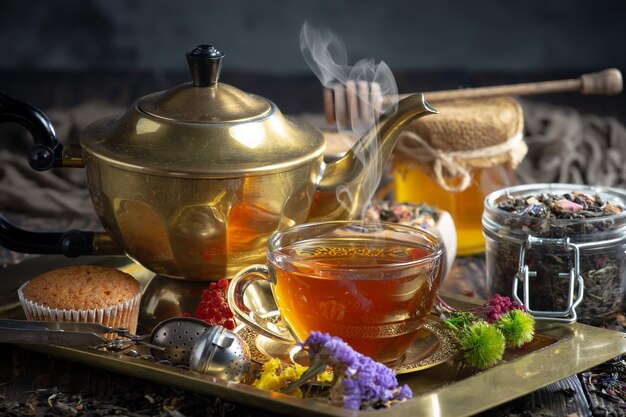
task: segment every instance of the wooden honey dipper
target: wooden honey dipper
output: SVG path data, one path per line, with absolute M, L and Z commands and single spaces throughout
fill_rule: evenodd
M 481 98 L 508 95 L 531 95 L 562 92 L 577 92 L 587 95 L 615 95 L 622 92 L 623 84 L 621 72 L 617 69 L 613 68 L 598 72 L 582 75 L 575 79 L 570 79 L 505 85 L 424 92 L 426 100 L 432 102 L 457 99 Z M 355 121 L 364 116 L 369 117 L 371 106 L 374 106 L 374 113 L 377 117 L 386 105 L 390 104 L 394 99 L 401 100 L 411 94 L 399 94 L 396 98 L 383 96 L 379 84 L 375 83 L 348 81 L 345 87 L 337 83 L 324 89 L 324 104 L 326 119 L 329 125 L 338 122 L 340 127 L 348 126 L 350 120 Z M 359 100 L 359 97 L 366 97 L 370 95 L 371 100 Z

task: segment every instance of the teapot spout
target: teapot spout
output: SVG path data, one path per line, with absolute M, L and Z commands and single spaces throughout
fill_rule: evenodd
M 438 113 L 436 109 L 427 103 L 422 93 L 416 93 L 398 102 L 397 110 L 384 113 L 379 120 L 364 136 L 360 138 L 341 159 L 325 165 L 321 178 L 318 184 L 314 203 L 307 221 L 311 222 L 346 219 L 353 219 L 360 215 L 365 207 L 369 202 L 380 180 L 380 175 L 387 163 L 398 138 L 401 132 L 413 121 L 426 115 Z

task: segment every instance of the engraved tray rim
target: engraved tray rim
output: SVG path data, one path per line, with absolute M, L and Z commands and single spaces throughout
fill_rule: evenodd
M 615 331 L 593 327 L 577 323 L 571 325 L 538 323 L 538 333 L 556 339 L 554 343 L 459 381 L 442 381 L 425 392 L 416 394 L 412 400 L 384 409 L 375 411 L 376 415 L 387 416 L 422 415 L 427 416 L 469 416 L 496 406 L 582 371 L 626 352 L 626 340 L 624 334 Z M 43 345 L 21 345 L 27 349 L 119 373 L 185 389 L 205 395 L 222 397 L 227 400 L 269 410 L 276 410 L 276 405 L 280 404 L 282 412 L 312 415 L 343 416 L 354 416 L 372 412 L 347 410 L 310 399 L 305 400 L 274 392 L 260 390 L 249 385 L 225 381 L 205 375 L 108 352 Z M 132 267 L 131 275 L 145 270 L 125 257 L 88 257 L 69 259 L 56 256 L 33 256 L 19 264 L 0 269 L 0 318 L 19 307 L 16 294 L 17 287 L 31 276 L 62 265 L 93 263 L 121 268 Z M 419 378 L 429 378 L 441 374 L 440 365 L 420 372 L 399 375 L 400 383 L 421 384 Z M 454 294 L 441 293 L 445 298 L 461 307 L 476 305 L 476 300 Z M 483 386 L 490 386 L 490 395 L 476 395 Z

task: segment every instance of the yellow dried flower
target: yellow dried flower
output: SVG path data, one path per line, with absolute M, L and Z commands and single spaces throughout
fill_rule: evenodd
M 298 364 L 287 366 L 283 365 L 279 359 L 273 358 L 266 362 L 259 377 L 254 381 L 252 385 L 258 388 L 266 390 L 277 391 L 282 389 L 292 382 L 300 378 L 303 373 L 309 368 Z M 317 382 L 331 382 L 333 378 L 332 372 L 322 372 L 317 378 Z M 299 387 L 290 394 L 301 399 L 303 394 Z

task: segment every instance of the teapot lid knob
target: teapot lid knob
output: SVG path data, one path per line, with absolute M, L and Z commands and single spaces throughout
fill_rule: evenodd
M 222 65 L 222 58 L 226 55 L 219 51 L 212 45 L 202 44 L 186 54 L 193 81 L 194 86 L 209 86 L 217 84 Z

